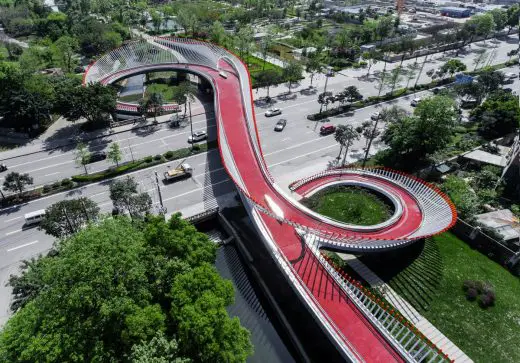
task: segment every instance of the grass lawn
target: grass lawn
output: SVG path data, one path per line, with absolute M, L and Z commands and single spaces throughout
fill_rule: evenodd
M 153 93 L 157 93 L 162 94 L 165 103 L 169 103 L 173 102 L 173 86 L 165 85 L 167 84 L 156 83 L 152 83 L 147 85 L 146 89 L 145 94 L 149 96 Z
M 411 248 L 374 256 L 364 256 L 362 260 L 401 295 L 413 305 L 433 324 L 476 362 L 519 362 L 520 356 L 520 279 L 476 250 L 471 249 L 468 245 L 450 233 L 445 233 L 427 240 L 424 244 L 416 242 Z M 496 305 L 483 310 L 476 301 L 471 302 L 466 299 L 462 286 L 465 280 L 476 280 L 490 283 L 494 288 L 496 295 Z
M 339 186 L 325 189 L 303 200 L 302 203 L 318 213 L 342 222 L 357 225 L 374 225 L 382 222 L 390 218 L 391 214 L 390 207 L 377 195 L 367 190 L 354 187 Z

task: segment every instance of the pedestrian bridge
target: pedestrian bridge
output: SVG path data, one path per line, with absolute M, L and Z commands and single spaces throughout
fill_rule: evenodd
M 338 250 L 361 253 L 399 248 L 418 240 L 448 230 L 456 221 L 456 212 L 451 202 L 436 188 L 409 175 L 381 168 L 349 168 L 329 170 L 292 183 L 288 192 L 279 187 L 269 172 L 264 159 L 256 125 L 250 79 L 247 67 L 240 59 L 227 50 L 204 42 L 178 38 L 149 37 L 141 40 L 128 43 L 105 55 L 88 67 L 83 80 L 85 85 L 95 82 L 109 84 L 134 75 L 154 71 L 185 71 L 202 77 L 213 85 L 215 99 L 214 104 L 218 134 L 218 142 L 222 163 L 237 188 L 252 221 L 277 264 L 281 274 L 288 280 L 346 361 L 361 362 L 442 362 L 450 359 L 389 306 L 336 268 L 319 250 L 323 247 Z M 374 226 L 357 226 L 344 224 L 311 211 L 298 202 L 291 194 L 307 195 L 325 187 L 339 184 L 353 184 L 373 189 L 385 195 L 394 205 L 394 214 L 388 221 Z

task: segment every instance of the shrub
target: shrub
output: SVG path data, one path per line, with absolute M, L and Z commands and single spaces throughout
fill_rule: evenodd
M 68 178 L 66 178 L 61 181 L 61 186 L 66 187 L 70 187 L 72 184 L 72 180 Z
M 162 158 L 163 157 L 159 154 L 156 155 L 152 158 L 157 161 L 161 160 Z
M 192 150 L 194 151 L 198 151 L 200 150 L 200 146 L 198 144 L 194 144 Z
M 151 163 L 153 161 L 153 157 L 152 156 L 148 156 L 144 158 L 144 161 L 147 163 Z
M 480 296 L 479 301 L 479 305 L 484 309 L 494 305 L 496 297 L 494 292 L 492 291 L 489 292 Z
M 363 68 L 367 67 L 368 63 L 365 61 L 360 61 L 359 64 L 359 66 Z
M 52 190 L 52 186 L 51 185 L 47 185 L 47 184 L 43 186 L 42 191 L 43 193 L 47 193 Z
M 172 159 L 174 155 L 174 152 L 170 150 L 171 151 L 168 151 L 164 153 L 164 157 L 167 159 Z
M 476 291 L 476 285 L 475 281 L 471 280 L 465 280 L 463 283 L 463 287 L 464 291 L 468 291 L 470 289 L 475 289 Z
M 58 182 L 54 182 L 52 185 L 52 188 L 55 189 L 60 188 L 61 184 L 61 182 L 57 181 Z
M 466 292 L 466 296 L 467 300 L 471 301 L 475 301 L 478 295 L 478 293 L 477 289 L 473 288 L 469 288 Z

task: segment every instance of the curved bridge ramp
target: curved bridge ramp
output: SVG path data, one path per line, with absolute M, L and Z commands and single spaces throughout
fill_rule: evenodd
M 95 82 L 107 84 L 135 74 L 157 70 L 184 70 L 205 78 L 213 85 L 219 148 L 223 165 L 237 187 L 254 224 L 284 276 L 289 281 L 347 361 L 362 362 L 440 362 L 450 360 L 447 356 L 385 303 L 369 293 L 343 273 L 321 254 L 320 248 L 326 246 L 341 250 L 360 252 L 396 248 L 433 234 L 439 233 L 451 227 L 456 220 L 456 213 L 450 201 L 435 188 L 415 178 L 393 171 L 381 169 L 367 169 L 331 170 L 295 183 L 290 187 L 296 192 L 303 192 L 338 180 L 361 183 L 366 186 L 386 190 L 399 210 L 389 224 L 367 227 L 349 226 L 313 213 L 277 186 L 264 161 L 255 121 L 250 79 L 247 67 L 232 53 L 214 45 L 194 40 L 150 37 L 144 40 L 128 43 L 101 58 L 90 66 L 84 77 L 84 84 Z

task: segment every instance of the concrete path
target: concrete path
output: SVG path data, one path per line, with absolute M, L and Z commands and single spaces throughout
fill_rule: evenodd
M 467 355 L 445 336 L 404 299 L 397 294 L 391 287 L 382 280 L 370 269 L 353 255 L 341 253 L 337 253 L 347 264 L 367 282 L 373 287 L 379 290 L 386 300 L 392 304 L 403 316 L 414 324 L 417 329 L 421 331 L 424 335 L 452 359 L 453 361 L 463 363 L 473 362 Z

